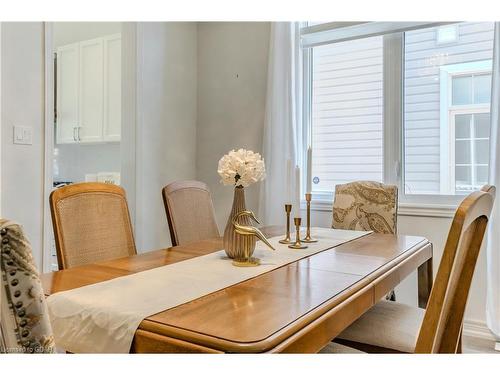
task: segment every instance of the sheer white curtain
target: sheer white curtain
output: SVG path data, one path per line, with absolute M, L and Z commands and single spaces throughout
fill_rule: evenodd
M 495 203 L 488 233 L 487 254 L 487 306 L 486 310 L 487 322 L 489 328 L 494 334 L 499 341 L 500 339 L 500 202 L 499 198 L 500 186 L 500 23 L 495 23 L 494 42 L 494 48 L 491 105 L 490 167 L 489 174 L 490 184 L 497 186 L 497 195 Z
M 266 108 L 263 138 L 263 155 L 266 165 L 266 178 L 261 185 L 259 207 L 259 216 L 263 223 L 268 225 L 285 223 L 284 205 L 287 191 L 286 182 L 286 170 L 287 160 L 290 160 L 293 167 L 298 164 L 299 158 L 297 148 L 301 141 L 301 132 L 299 128 L 302 113 L 301 98 L 302 94 L 301 73 L 301 60 L 298 23 L 282 22 L 271 23 Z M 293 183 L 295 179 L 291 177 L 292 185 L 290 189 L 291 197 L 293 197 L 297 188 Z

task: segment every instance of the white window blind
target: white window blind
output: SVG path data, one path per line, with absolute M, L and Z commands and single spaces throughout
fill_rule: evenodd
M 383 36 L 379 36 L 344 42 L 335 43 L 313 48 L 312 57 L 312 143 L 313 147 L 312 186 L 313 192 L 333 192 L 335 185 L 361 179 L 382 181 L 383 175 Z

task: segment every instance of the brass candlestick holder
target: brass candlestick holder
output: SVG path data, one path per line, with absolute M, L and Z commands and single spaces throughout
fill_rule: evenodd
M 310 218 L 310 210 L 312 194 L 310 193 L 306 193 L 305 195 L 307 206 L 306 216 L 307 220 L 306 231 L 306 235 L 304 239 L 302 239 L 303 242 L 308 243 L 313 243 L 318 242 L 318 240 L 311 237 L 310 230 L 311 225 Z
M 303 245 L 302 245 L 300 237 L 300 232 L 301 218 L 299 217 L 295 217 L 294 219 L 294 223 L 296 227 L 296 239 L 294 243 L 288 246 L 289 248 L 296 249 L 304 249 L 308 247 L 309 246 Z
M 292 205 L 290 204 L 285 204 L 285 210 L 287 218 L 286 219 L 286 234 L 285 238 L 279 241 L 279 243 L 284 244 L 289 244 L 292 242 L 290 236 L 290 214 L 292 209 Z

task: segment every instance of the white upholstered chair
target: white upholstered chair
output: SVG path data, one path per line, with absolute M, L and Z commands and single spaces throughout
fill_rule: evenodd
M 475 266 L 495 198 L 495 186 L 485 186 L 479 191 L 473 193 L 466 197 L 457 209 L 451 226 L 437 274 L 426 309 L 423 309 L 389 301 L 382 301 L 378 303 L 340 334 L 335 341 L 366 351 L 375 352 L 436 353 L 461 353 L 461 336 L 464 312 Z M 323 352 L 336 351 L 333 344 L 326 347 Z
M 215 238 L 220 236 L 215 217 L 215 213 L 210 192 L 206 184 L 198 181 L 176 181 L 163 188 L 162 194 L 167 218 L 171 237 L 172 246 L 182 245 L 201 240 Z
M 1 253 L 0 261 L 1 269 L 1 279 L 0 304 L 1 318 L 0 323 L 1 333 L 0 346 L 2 352 L 11 353 L 54 353 L 55 349 L 53 336 L 44 295 L 36 267 L 33 260 L 31 246 L 25 236 L 21 226 L 13 222 L 0 219 Z

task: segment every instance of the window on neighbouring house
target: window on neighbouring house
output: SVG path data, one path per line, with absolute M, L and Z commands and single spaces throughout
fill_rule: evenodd
M 476 189 L 487 182 L 489 135 L 489 113 L 491 82 L 491 62 L 493 46 L 493 31 L 494 27 L 492 23 L 462 23 L 455 25 L 457 39 L 451 44 L 438 44 L 435 37 L 440 28 L 429 28 L 405 32 L 404 61 L 404 185 L 406 194 L 434 194 L 447 195 L 464 194 Z M 477 126 L 481 126 L 482 134 L 477 133 Z

